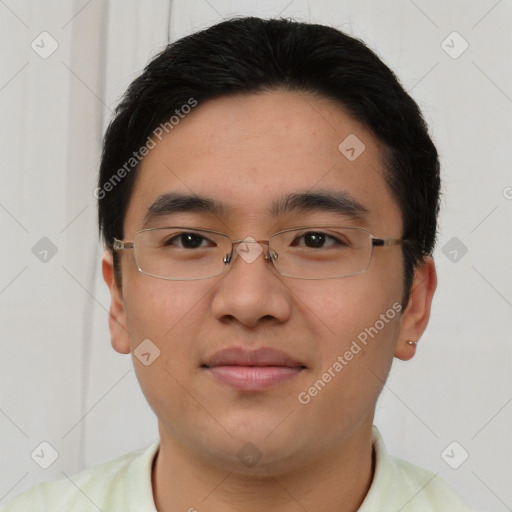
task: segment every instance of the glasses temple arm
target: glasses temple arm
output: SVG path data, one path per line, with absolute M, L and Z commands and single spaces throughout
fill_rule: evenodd
M 372 238 L 372 246 L 376 246 L 385 247 L 397 245 L 406 244 L 412 242 L 412 240 L 408 239 L 386 239 Z
M 134 243 L 132 242 L 126 242 L 119 240 L 116 238 L 114 238 L 113 249 L 115 251 L 127 249 L 133 249 L 134 247 Z

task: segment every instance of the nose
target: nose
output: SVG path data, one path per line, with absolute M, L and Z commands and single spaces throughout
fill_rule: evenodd
M 283 279 L 274 268 L 268 252 L 268 242 L 258 242 L 253 237 L 249 237 L 244 240 L 235 242 L 232 254 L 225 257 L 225 262 L 230 264 L 231 268 L 224 274 L 213 292 L 212 311 L 217 319 L 224 322 L 238 322 L 248 327 L 254 327 L 261 322 L 273 322 L 278 323 L 285 322 L 291 315 L 291 294 Z

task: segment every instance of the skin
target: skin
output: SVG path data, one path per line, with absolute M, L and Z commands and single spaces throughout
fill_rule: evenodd
M 113 349 L 127 355 L 148 337 L 162 352 L 149 367 L 132 358 L 143 392 L 158 418 L 161 445 L 153 470 L 153 490 L 157 509 L 162 512 L 196 509 L 200 512 L 279 510 L 283 512 L 310 510 L 355 512 L 368 492 L 373 476 L 371 434 L 375 406 L 394 357 L 408 361 L 416 351 L 406 340 L 419 340 L 427 325 L 436 284 L 435 262 L 428 256 L 416 272 L 408 307 L 388 323 L 308 405 L 299 404 L 296 396 L 310 387 L 348 349 L 354 339 L 396 303 L 400 303 L 403 291 L 402 255 L 400 246 L 375 249 L 368 271 L 348 278 L 311 281 L 281 277 L 262 255 L 250 264 L 238 257 L 228 272 L 215 278 L 193 281 L 167 281 L 138 273 L 131 250 L 121 252 L 122 291 L 115 284 L 111 252 L 104 252 L 103 275 L 111 293 L 110 327 Z M 150 206 L 161 193 L 174 191 L 206 195 L 224 202 L 230 209 L 225 217 L 187 213 L 161 220 L 163 225 L 191 225 L 225 232 L 234 239 L 252 238 L 265 240 L 279 229 L 326 223 L 357 226 L 355 221 L 330 213 L 291 214 L 281 219 L 272 218 L 266 210 L 282 194 L 328 189 L 346 191 L 368 208 L 367 227 L 376 238 L 401 238 L 402 215 L 385 182 L 378 140 L 362 125 L 347 115 L 338 105 L 327 99 L 291 92 L 275 91 L 217 99 L 198 106 L 148 154 L 142 162 L 124 223 L 124 240 L 132 240 Z M 204 360 L 218 350 L 237 344 L 252 348 L 268 346 L 280 349 L 300 360 L 307 368 L 289 381 L 261 392 L 242 392 L 212 378 L 200 367 Z M 356 134 L 367 148 L 353 163 L 340 153 L 338 145 L 350 134 Z M 245 467 L 236 454 L 249 441 L 261 451 L 261 459 L 253 467 Z

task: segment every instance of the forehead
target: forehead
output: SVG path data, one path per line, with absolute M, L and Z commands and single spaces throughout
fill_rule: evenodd
M 214 214 L 229 216 L 231 221 L 255 223 L 276 216 L 276 204 L 283 203 L 284 197 L 300 194 L 313 194 L 320 191 L 344 195 L 365 208 L 368 214 L 368 227 L 383 228 L 388 224 L 394 235 L 400 232 L 401 222 L 399 210 L 384 179 L 384 170 L 379 143 L 367 128 L 352 118 L 337 104 L 330 100 L 297 92 L 274 91 L 262 93 L 238 95 L 211 100 L 199 105 L 158 141 L 141 163 L 125 220 L 125 233 L 129 234 L 141 229 L 149 211 L 166 194 L 195 195 L 213 200 L 222 207 Z

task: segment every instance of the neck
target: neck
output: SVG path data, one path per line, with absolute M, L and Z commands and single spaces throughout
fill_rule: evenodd
M 361 428 L 341 445 L 309 463 L 275 474 L 258 475 L 242 474 L 206 462 L 181 444 L 161 427 L 161 444 L 153 468 L 153 493 L 156 507 L 159 512 L 215 512 L 221 510 L 225 512 L 266 512 L 273 509 L 282 512 L 303 512 L 307 510 L 322 510 L 326 512 L 357 512 L 370 487 L 374 472 L 374 460 L 371 441 L 371 424 Z

